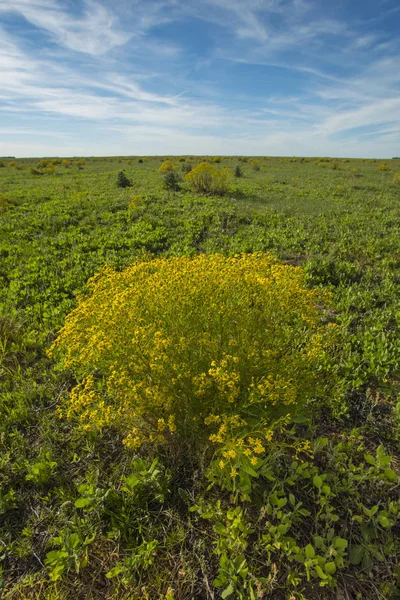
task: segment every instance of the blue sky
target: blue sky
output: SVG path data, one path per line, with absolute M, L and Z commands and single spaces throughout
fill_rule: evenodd
M 400 0 L 256 0 L 0 0 L 0 155 L 31 156 L 193 154 L 221 154 L 389 157 L 400 156 Z

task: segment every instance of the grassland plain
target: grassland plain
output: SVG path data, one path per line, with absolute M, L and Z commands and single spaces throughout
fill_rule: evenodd
M 5 159 L 0 162 L 0 465 L 1 591 L 3 598 L 55 598 L 175 599 L 230 598 L 323 599 L 399 598 L 399 449 L 398 405 L 400 352 L 400 161 L 300 158 L 222 158 L 214 162 L 218 168 L 241 168 L 242 176 L 232 179 L 231 190 L 223 196 L 196 195 L 184 180 L 177 191 L 166 190 L 160 166 L 166 157 L 119 157 L 58 160 Z M 337 409 L 327 408 L 306 423 L 293 423 L 271 442 L 260 472 L 249 473 L 256 491 L 237 497 L 218 477 L 218 471 L 182 463 L 176 465 L 168 453 L 124 448 L 121 434 L 112 428 L 97 432 L 81 432 L 73 422 L 59 417 L 58 408 L 77 382 L 46 354 L 88 279 L 108 264 L 119 271 L 138 259 L 218 253 L 226 256 L 269 251 L 284 263 L 304 267 L 307 286 L 328 288 L 334 295 L 330 317 L 342 332 L 337 362 L 342 387 Z M 202 161 L 198 156 L 172 159 L 179 174 Z M 117 174 L 123 168 L 133 186 L 117 188 Z

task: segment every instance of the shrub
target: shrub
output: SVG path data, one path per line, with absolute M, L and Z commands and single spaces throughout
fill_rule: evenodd
M 393 179 L 392 183 L 398 185 L 400 184 L 400 173 L 396 173 Z
M 131 180 L 128 178 L 123 170 L 122 170 L 118 172 L 117 182 L 117 186 L 123 188 L 129 187 L 133 185 Z
M 237 165 L 235 169 L 234 174 L 236 178 L 239 178 L 243 176 L 243 172 L 241 167 L 239 166 L 241 165 Z
M 179 184 L 180 180 L 180 179 L 179 175 L 175 172 L 174 171 L 170 171 L 165 174 L 164 179 L 164 188 L 169 191 L 178 191 L 180 188 Z
M 159 168 L 159 171 L 165 173 L 174 171 L 176 168 L 176 166 L 172 160 L 168 159 L 164 161 Z
M 229 169 L 219 169 L 213 165 L 203 162 L 186 174 L 185 179 L 190 182 L 195 192 L 201 193 L 222 195 L 228 191 L 231 177 L 231 173 Z
M 190 163 L 184 163 L 186 164 L 182 164 L 182 172 L 187 173 L 189 173 L 193 168 L 192 164 Z
M 213 163 L 221 163 L 221 158 L 219 157 L 213 157 L 212 160 Z
M 334 327 L 321 325 L 321 293 L 303 288 L 303 270 L 280 264 L 270 255 L 254 254 L 231 258 L 215 255 L 202 255 L 191 259 L 187 257 L 162 258 L 136 264 L 118 273 L 108 267 L 90 280 L 91 296 L 81 297 L 77 307 L 70 315 L 49 353 L 60 357 L 63 367 L 72 370 L 78 382 L 65 404 L 64 415 L 75 419 L 83 430 L 100 430 L 109 425 L 121 430 L 127 447 L 137 447 L 144 443 L 166 444 L 176 453 L 190 445 L 193 455 L 206 444 L 213 431 L 212 442 L 223 442 L 229 428 L 253 423 L 268 436 L 272 421 L 288 415 L 302 414 L 308 403 L 329 394 L 322 372 Z M 330 375 L 329 390 L 334 389 L 334 377 Z
M 381 163 L 379 166 L 379 170 L 381 171 L 385 171 L 389 170 L 389 167 L 387 163 Z
M 9 162 L 8 163 L 8 167 L 14 167 L 16 166 L 16 162 L 15 161 L 11 161 Z
M 5 166 L 4 162 L 1 160 L 0 161 L 0 168 L 4 168 Z
M 251 161 L 251 164 L 254 171 L 256 172 L 260 171 L 260 165 L 259 161 L 254 159 L 254 160 Z
M 138 161 L 138 163 L 143 164 L 143 159 L 140 158 Z
M 67 159 L 63 159 L 61 163 L 63 167 L 68 168 L 69 168 L 71 164 L 69 160 Z

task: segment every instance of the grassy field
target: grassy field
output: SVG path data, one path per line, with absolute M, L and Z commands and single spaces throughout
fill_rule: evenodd
M 242 177 L 232 177 L 229 192 L 221 196 L 195 194 L 183 178 L 178 191 L 167 191 L 160 168 L 166 157 L 59 159 L 38 165 L 38 159 L 3 159 L 0 163 L 0 561 L 2 598 L 40 598 L 189 599 L 218 598 L 330 599 L 399 598 L 399 418 L 400 308 L 400 161 L 301 158 L 222 158 L 214 163 L 217 169 L 241 167 Z M 195 464 L 149 445 L 137 450 L 123 446 L 120 430 L 108 426 L 99 431 L 80 431 L 73 419 L 60 418 L 59 410 L 75 383 L 75 374 L 46 354 L 88 279 L 108 265 L 119 271 L 134 261 L 218 253 L 228 257 L 254 252 L 273 253 L 283 264 L 302 267 L 307 288 L 327 288 L 333 293 L 329 316 L 340 332 L 335 351 L 335 371 L 339 380 L 337 402 L 315 405 L 307 421 L 287 423 L 261 456 L 251 493 L 224 487 L 212 470 L 212 448 L 203 461 Z M 176 172 L 182 175 L 203 160 L 198 157 L 175 158 Z M 116 176 L 123 169 L 133 186 L 118 188 Z

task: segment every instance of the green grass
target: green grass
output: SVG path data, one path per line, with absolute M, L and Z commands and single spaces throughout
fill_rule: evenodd
M 107 263 L 121 269 L 137 257 L 186 255 L 219 252 L 229 255 L 244 252 L 269 251 L 286 263 L 304 266 L 308 285 L 330 287 L 334 295 L 335 319 L 344 331 L 339 364 L 348 412 L 311 425 L 308 432 L 300 428 L 295 435 L 316 439 L 323 434 L 333 441 L 347 441 L 346 455 L 364 448 L 374 455 L 380 443 L 399 462 L 399 430 L 396 415 L 400 366 L 400 185 L 392 182 L 400 167 L 400 160 L 388 161 L 389 171 L 378 170 L 382 161 L 260 158 L 260 172 L 236 158 L 223 158 L 217 167 L 243 167 L 243 178 L 234 178 L 231 192 L 223 197 L 198 196 L 184 182 L 178 192 L 170 193 L 163 188 L 163 175 L 157 171 L 165 157 L 146 158 L 142 164 L 134 158 L 88 158 L 83 165 L 55 166 L 55 173 L 32 174 L 39 160 L 21 159 L 0 169 L 0 505 L 2 586 L 4 598 L 167 598 L 168 587 L 174 590 L 173 599 L 210 598 L 220 559 L 211 550 L 216 531 L 197 513 L 188 512 L 186 502 L 194 504 L 201 490 L 188 465 L 179 465 L 168 485 L 171 490 L 168 501 L 160 502 L 146 478 L 141 502 L 121 496 L 121 480 L 132 471 L 135 455 L 122 447 L 117 433 L 108 430 L 101 435 L 77 433 L 73 423 L 58 418 L 57 407 L 74 383 L 72 376 L 56 369 L 46 352 L 89 278 Z M 372 578 L 355 567 L 336 583 L 357 598 L 388 598 L 394 584 L 379 561 Z M 70 550 L 60 579 L 53 583 L 44 564 L 49 551 L 62 548 L 71 532 L 78 534 L 76 560 Z M 304 598 L 336 598 L 336 591 L 312 581 L 299 588 Z M 89 511 L 75 506 L 80 483 L 92 484 L 94 497 Z M 138 557 L 118 578 L 106 578 L 105 574 L 134 552 Z M 285 578 L 277 576 L 278 583 L 263 597 L 290 598 Z M 160 542 L 155 564 L 146 564 L 144 539 Z M 117 188 L 117 173 L 123 168 L 134 186 Z M 387 565 L 394 570 L 398 549 L 386 550 Z M 179 166 L 199 163 L 200 158 L 188 157 Z M 186 488 L 185 502 L 176 490 Z M 372 487 L 371 496 L 377 495 L 378 487 Z M 323 469 L 330 460 L 320 460 Z M 167 456 L 163 468 L 170 469 Z M 352 470 L 344 458 L 345 470 Z

